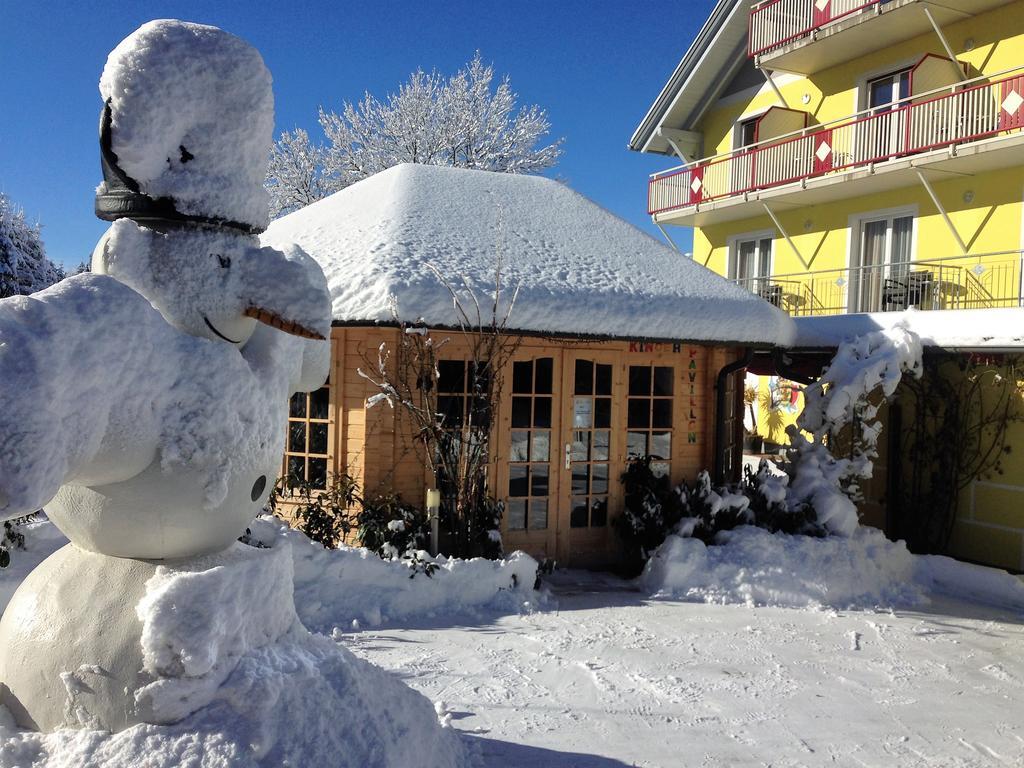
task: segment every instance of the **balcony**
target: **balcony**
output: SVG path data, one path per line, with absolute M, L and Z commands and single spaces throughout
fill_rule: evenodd
M 752 7 L 749 18 L 748 55 L 766 68 L 808 75 L 929 32 L 933 32 L 932 20 L 939 28 L 1006 4 L 1012 0 L 945 0 L 941 3 L 926 3 L 919 0 L 766 0 Z
M 764 203 L 774 199 L 795 205 L 812 205 L 917 184 L 917 170 L 932 169 L 967 174 L 1024 164 L 1024 67 L 1017 67 L 990 80 L 982 78 L 915 95 L 901 105 L 861 112 L 840 120 L 804 128 L 753 145 L 650 176 L 648 188 L 648 213 L 659 223 L 702 226 L 764 214 Z
M 936 310 L 999 308 L 1024 306 L 1021 289 L 1021 265 L 1024 251 L 994 253 L 821 271 L 735 279 L 736 283 L 776 305 L 792 316 L 806 316 L 895 311 L 909 309 Z

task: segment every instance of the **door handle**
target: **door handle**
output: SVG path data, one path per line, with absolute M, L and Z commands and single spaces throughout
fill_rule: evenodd
M 565 469 L 567 470 L 571 469 L 571 450 L 572 448 L 571 443 L 565 443 Z

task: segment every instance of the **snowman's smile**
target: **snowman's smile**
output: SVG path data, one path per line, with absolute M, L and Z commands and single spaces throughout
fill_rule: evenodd
M 233 340 L 227 337 L 223 334 L 212 324 L 208 318 L 204 314 L 203 318 L 205 323 L 210 330 L 219 337 L 224 340 L 232 344 L 239 344 L 239 341 Z

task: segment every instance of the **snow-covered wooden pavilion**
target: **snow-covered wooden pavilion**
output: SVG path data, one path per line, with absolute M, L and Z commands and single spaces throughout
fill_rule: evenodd
M 333 299 L 332 366 L 329 386 L 293 402 L 286 467 L 319 484 L 331 473 L 348 471 L 368 493 L 392 491 L 417 504 L 434 484 L 389 407 L 367 407 L 367 398 L 377 391 L 357 370 L 367 368 L 382 343 L 394 349 L 399 339 L 398 321 L 422 322 L 434 332 L 458 327 L 449 285 L 467 286 L 478 296 L 492 298 L 500 259 L 505 301 L 519 288 L 507 325 L 519 343 L 508 369 L 491 432 L 490 493 L 507 504 L 501 530 L 505 546 L 583 566 L 614 561 L 619 547 L 610 523 L 624 505 L 620 477 L 630 455 L 653 455 L 655 467 L 676 482 L 715 467 L 721 477 L 737 477 L 741 444 L 742 365 L 750 350 L 789 345 L 794 335 L 792 321 L 776 308 L 671 249 L 558 182 L 544 178 L 421 165 L 399 165 L 274 222 L 263 237 L 270 246 L 297 243 L 323 266 Z M 451 398 L 466 397 L 467 350 L 452 329 L 438 386 Z

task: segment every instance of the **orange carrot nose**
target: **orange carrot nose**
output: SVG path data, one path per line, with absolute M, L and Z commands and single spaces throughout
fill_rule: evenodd
M 257 307 L 249 307 L 244 311 L 244 315 L 253 318 L 262 323 L 290 334 L 305 338 L 317 340 L 325 340 L 324 336 L 295 322 L 287 320 L 268 310 Z

